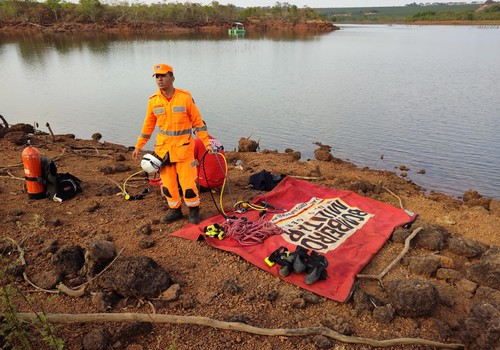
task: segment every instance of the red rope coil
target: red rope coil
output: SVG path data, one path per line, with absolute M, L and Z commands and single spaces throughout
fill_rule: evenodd
M 253 245 L 262 243 L 267 238 L 273 235 L 282 234 L 283 230 L 275 224 L 264 219 L 264 217 L 260 217 L 258 221 L 232 220 L 226 221 L 222 226 L 227 237 L 230 237 L 236 240 L 243 245 Z

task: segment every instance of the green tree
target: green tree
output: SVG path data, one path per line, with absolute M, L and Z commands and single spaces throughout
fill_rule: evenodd
M 5 17 L 14 17 L 13 19 L 17 20 L 30 21 L 34 17 L 36 17 L 36 10 L 37 2 L 30 0 L 7 0 L 0 2 L 0 4 L 3 10 Z
M 16 6 L 16 2 L 11 0 L 0 1 L 0 19 L 8 19 L 17 17 L 18 7 Z
M 82 14 L 86 19 L 87 17 L 93 22 L 94 22 L 98 19 L 99 19 L 102 14 L 103 7 L 99 0 L 79 0 L 80 8 Z
M 58 20 L 58 15 L 59 11 L 62 7 L 62 0 L 46 0 L 46 4 L 53 13 L 56 21 Z

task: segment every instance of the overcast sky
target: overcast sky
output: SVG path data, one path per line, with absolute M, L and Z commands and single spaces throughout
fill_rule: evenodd
M 419 3 L 447 2 L 452 0 L 429 0 L 425 1 L 409 0 L 290 0 L 288 1 L 278 1 L 281 3 L 288 3 L 291 5 L 295 5 L 300 8 L 307 6 L 311 8 L 340 7 L 364 7 L 401 6 L 414 2 Z M 229 1 L 225 0 L 216 0 L 221 4 L 231 4 L 242 7 L 249 7 L 256 6 L 260 7 L 267 6 L 274 6 L 277 1 L 275 0 L 233 0 Z M 196 3 L 200 3 L 205 5 L 210 4 L 212 0 L 189 0 L 186 2 Z M 473 1 L 470 0 L 456 0 L 469 3 Z M 148 2 L 157 2 L 152 0 L 147 1 Z

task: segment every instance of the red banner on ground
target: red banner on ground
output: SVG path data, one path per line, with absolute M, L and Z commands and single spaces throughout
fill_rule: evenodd
M 325 297 L 342 302 L 348 299 L 356 276 L 380 249 L 388 239 L 395 228 L 406 224 L 415 220 L 415 214 L 357 194 L 351 191 L 337 190 L 313 184 L 309 182 L 286 177 L 270 192 L 265 197 L 261 195 L 253 201 L 258 204 L 264 201 L 279 210 L 266 214 L 265 219 L 276 224 L 283 229 L 283 234 L 269 237 L 260 244 L 252 245 L 243 245 L 233 238 L 228 237 L 222 240 L 206 237 L 207 244 L 220 249 L 233 252 L 257 266 L 291 283 Z M 293 272 L 287 277 L 280 276 L 278 271 L 281 266 L 277 265 L 270 267 L 264 260 L 283 245 L 289 252 L 294 252 L 299 245 L 310 251 L 314 250 L 328 259 L 327 278 L 310 284 L 304 283 L 305 273 L 298 274 Z M 174 233 L 175 236 L 196 240 L 203 234 L 203 227 L 217 223 L 222 224 L 226 221 L 220 214 L 202 222 L 197 226 L 189 225 Z M 249 221 L 259 221 L 259 211 L 250 211 L 242 215 Z

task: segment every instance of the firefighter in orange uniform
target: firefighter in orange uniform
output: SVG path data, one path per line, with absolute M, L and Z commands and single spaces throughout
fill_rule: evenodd
M 165 64 L 156 64 L 154 68 L 154 76 L 159 90 L 149 98 L 147 112 L 141 132 L 132 155 L 134 159 L 138 159 L 139 152 L 149 140 L 157 125 L 158 127 L 154 154 L 163 159 L 163 166 L 160 170 L 160 177 L 163 185 L 162 192 L 167 199 L 170 211 L 160 220 L 167 223 L 181 219 L 183 216 L 181 208 L 182 200 L 179 190 L 179 184 L 182 189 L 182 195 L 186 204 L 189 208 L 189 222 L 195 224 L 200 223 L 199 207 L 200 201 L 196 181 L 197 177 L 196 162 L 194 158 L 194 141 L 191 135 L 193 129 L 205 146 L 206 150 L 212 155 L 214 152 L 209 140 L 207 130 L 200 113 L 189 91 L 174 88 L 173 84 L 175 80 L 172 67 Z

